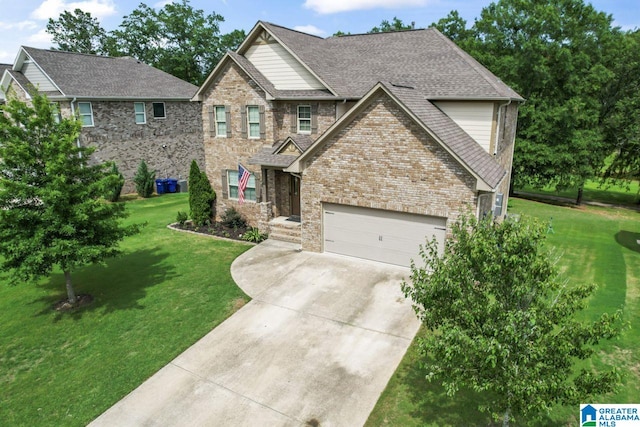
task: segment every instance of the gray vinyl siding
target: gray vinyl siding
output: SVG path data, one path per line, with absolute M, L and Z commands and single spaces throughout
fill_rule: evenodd
M 24 75 L 34 87 L 36 87 L 41 91 L 56 91 L 57 89 L 53 84 L 41 70 L 34 64 L 30 62 L 25 61 L 22 67 L 21 71 Z
M 434 104 L 439 108 L 475 140 L 479 143 L 484 150 L 491 154 L 490 151 L 492 135 L 492 129 L 494 117 L 494 103 L 481 101 L 477 102 L 473 101 L 435 101 Z
M 250 47 L 244 56 L 279 90 L 300 90 L 325 89 L 321 82 L 316 79 L 309 71 L 278 43 L 271 43 L 267 44 L 257 44 Z

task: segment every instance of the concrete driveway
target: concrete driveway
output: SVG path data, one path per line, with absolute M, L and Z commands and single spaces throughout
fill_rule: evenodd
M 333 255 L 300 252 L 297 245 L 274 241 L 266 241 L 243 254 L 232 265 L 231 272 L 236 283 L 254 299 L 90 424 L 94 426 L 350 426 L 358 426 L 364 423 L 418 329 L 419 323 L 400 290 L 400 281 L 409 274 L 409 269 Z

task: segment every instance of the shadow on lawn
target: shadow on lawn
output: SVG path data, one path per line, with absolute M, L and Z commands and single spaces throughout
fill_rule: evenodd
M 460 389 L 453 397 L 447 396 L 445 389 L 436 381 L 430 382 L 425 379 L 426 371 L 415 362 L 413 366 L 405 365 L 405 373 L 404 373 L 414 407 L 411 416 L 416 420 L 420 420 L 422 425 L 445 426 L 477 426 L 496 427 L 502 425 L 502 421 L 493 420 L 489 413 L 480 412 L 478 406 L 489 403 L 488 394 L 476 392 L 469 389 Z M 558 424 L 545 414 L 542 414 L 525 418 L 521 416 L 511 420 L 510 426 L 532 426 L 539 427 Z
M 615 236 L 617 243 L 633 251 L 640 253 L 640 233 L 636 233 L 624 230 L 620 230 Z
M 124 254 L 119 257 L 108 260 L 106 266 L 94 265 L 79 269 L 71 274 L 76 294 L 89 294 L 93 296 L 93 302 L 89 305 L 68 311 L 55 313 L 55 322 L 67 316 L 76 319 L 80 319 L 84 313 L 101 309 L 104 315 L 117 310 L 134 309 L 144 309 L 140 302 L 146 295 L 146 289 L 176 277 L 174 267 L 169 263 L 163 262 L 170 254 L 157 250 L 141 250 Z M 33 304 L 47 303 L 45 307 L 37 315 L 50 315 L 53 310 L 53 305 L 66 297 L 65 283 L 64 276 L 60 274 L 54 274 L 44 283 L 38 287 L 51 291 L 50 295 L 36 299 Z

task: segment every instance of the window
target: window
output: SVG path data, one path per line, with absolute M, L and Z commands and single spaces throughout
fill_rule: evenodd
M 227 173 L 228 193 L 230 199 L 238 199 L 238 170 L 228 170 Z M 256 185 L 255 176 L 251 174 L 246 188 L 244 194 L 245 201 L 256 201 Z
M 226 110 L 224 106 L 215 106 L 215 116 L 216 136 L 221 137 L 227 137 L 227 133 Z
M 143 102 L 135 102 L 134 104 L 135 118 L 135 123 L 138 124 L 145 124 L 146 122 L 146 116 L 145 103 Z
M 151 105 L 153 105 L 153 114 L 154 118 L 166 118 L 165 105 L 163 102 L 155 102 Z
M 54 102 L 50 104 L 51 106 L 51 112 L 53 119 L 56 123 L 60 123 L 62 119 L 59 104 L 60 103 Z
M 297 125 L 298 133 L 309 134 L 311 133 L 311 106 L 306 105 L 304 106 L 298 106 Z
M 247 106 L 247 114 L 248 132 L 249 138 L 260 138 L 260 114 L 258 106 Z
M 89 127 L 94 126 L 94 121 L 93 117 L 92 104 L 89 102 L 78 102 L 78 111 L 81 122 L 83 127 Z

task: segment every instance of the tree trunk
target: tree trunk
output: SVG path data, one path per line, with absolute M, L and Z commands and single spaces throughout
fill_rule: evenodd
M 77 298 L 73 288 L 72 283 L 70 271 L 66 270 L 65 269 L 64 274 L 66 283 L 66 287 L 68 298 L 69 303 L 74 304 L 77 302 Z
M 576 203 L 576 205 L 580 206 L 582 204 L 583 198 L 583 184 L 581 184 L 578 189 L 578 193 Z
M 507 409 L 505 412 L 503 420 L 503 427 L 509 427 L 510 409 Z

